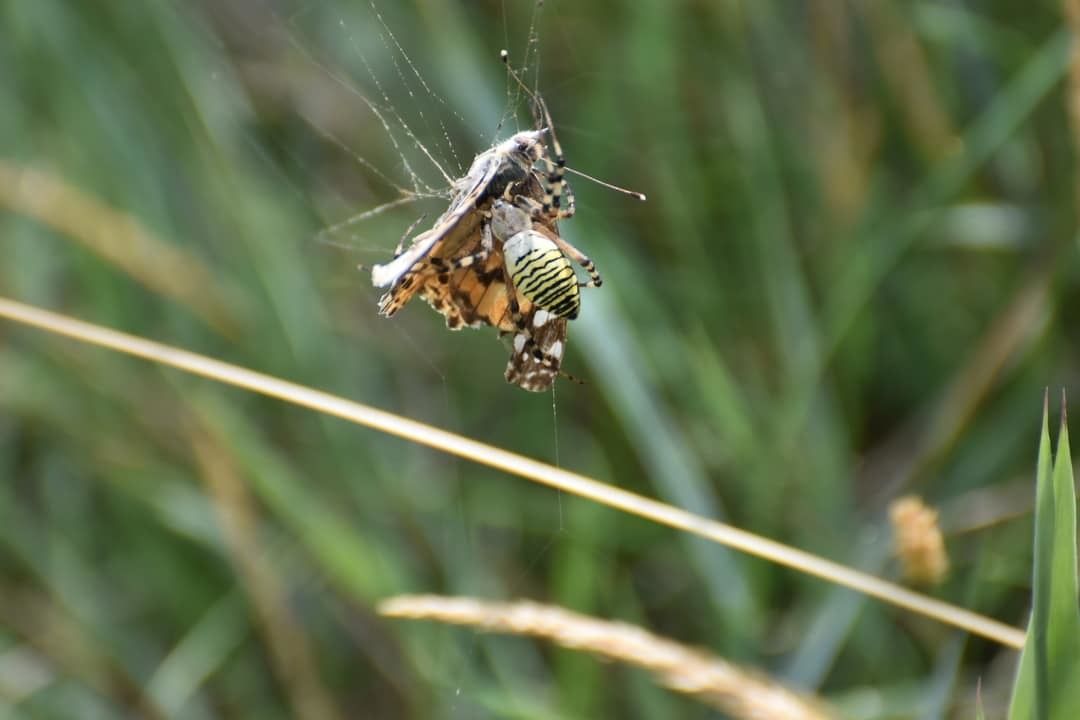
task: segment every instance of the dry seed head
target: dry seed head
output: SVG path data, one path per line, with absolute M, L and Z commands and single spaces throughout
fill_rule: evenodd
M 378 611 L 384 616 L 411 619 L 423 619 L 476 627 L 484 631 L 509 633 L 544 638 L 564 647 L 593 653 L 607 659 L 620 661 L 649 670 L 660 683 L 676 691 L 690 695 L 736 719 L 751 720 L 826 720 L 837 716 L 817 699 L 799 694 L 762 675 L 703 652 L 655 635 L 639 627 L 624 623 L 601 620 L 571 612 L 559 607 L 525 601 L 498 603 L 475 599 L 423 595 L 392 597 L 379 604 Z
M 912 583 L 927 585 L 938 585 L 945 577 L 950 567 L 945 549 L 943 537 L 938 522 L 938 513 L 916 496 L 907 496 L 894 501 L 888 509 L 894 535 L 894 551 L 901 563 L 904 577 Z

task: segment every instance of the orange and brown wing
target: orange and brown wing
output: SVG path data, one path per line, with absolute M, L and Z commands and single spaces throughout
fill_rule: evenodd
M 505 277 L 504 260 L 500 244 L 496 244 L 486 261 L 448 272 L 439 273 L 433 271 L 422 276 L 418 292 L 436 311 L 443 315 L 449 328 L 493 326 L 502 334 L 512 334 L 511 353 L 505 373 L 506 381 L 533 392 L 548 391 L 559 375 L 566 341 L 567 319 L 558 317 L 536 306 L 519 294 L 515 294 L 524 326 L 530 330 L 531 343 L 513 323 Z M 476 252 L 480 246 L 478 239 L 474 246 L 466 243 L 466 252 Z
M 479 250 L 481 212 L 476 210 L 463 215 L 452 214 L 449 218 L 443 217 L 433 228 L 418 236 L 409 249 L 390 264 L 375 268 L 386 274 L 392 274 L 390 267 L 405 257 L 409 260 L 408 266 L 393 283 L 390 289 L 379 300 L 379 313 L 390 318 L 410 301 L 414 295 L 432 282 L 432 275 L 437 280 L 442 271 L 443 264 L 439 260 L 450 261 Z M 425 251 L 420 255 L 414 250 L 419 247 Z

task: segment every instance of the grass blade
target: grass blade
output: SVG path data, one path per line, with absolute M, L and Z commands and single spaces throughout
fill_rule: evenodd
M 1045 404 L 1037 466 L 1037 472 L 1033 594 L 1033 606 L 1028 635 L 1019 666 L 1009 716 L 1014 720 L 1032 718 L 1056 720 L 1074 717 L 1075 708 L 1080 707 L 1080 686 L 1074 681 L 1080 675 L 1080 615 L 1077 608 L 1075 493 L 1064 407 L 1056 455 L 1052 462 Z

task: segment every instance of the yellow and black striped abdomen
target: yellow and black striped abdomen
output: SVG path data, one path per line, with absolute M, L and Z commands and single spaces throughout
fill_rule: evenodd
M 580 311 L 580 290 L 577 278 L 570 261 L 549 238 L 534 230 L 525 230 L 514 235 L 504 245 L 504 254 L 507 270 L 516 291 L 536 305 L 559 317 L 575 319 Z

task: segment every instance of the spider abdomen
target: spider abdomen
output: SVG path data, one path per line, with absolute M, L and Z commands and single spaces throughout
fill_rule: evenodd
M 504 254 L 507 270 L 515 289 L 531 302 L 557 316 L 572 319 L 576 318 L 580 309 L 580 290 L 577 278 L 570 261 L 551 240 L 536 230 L 529 229 L 516 233 L 504 245 Z

